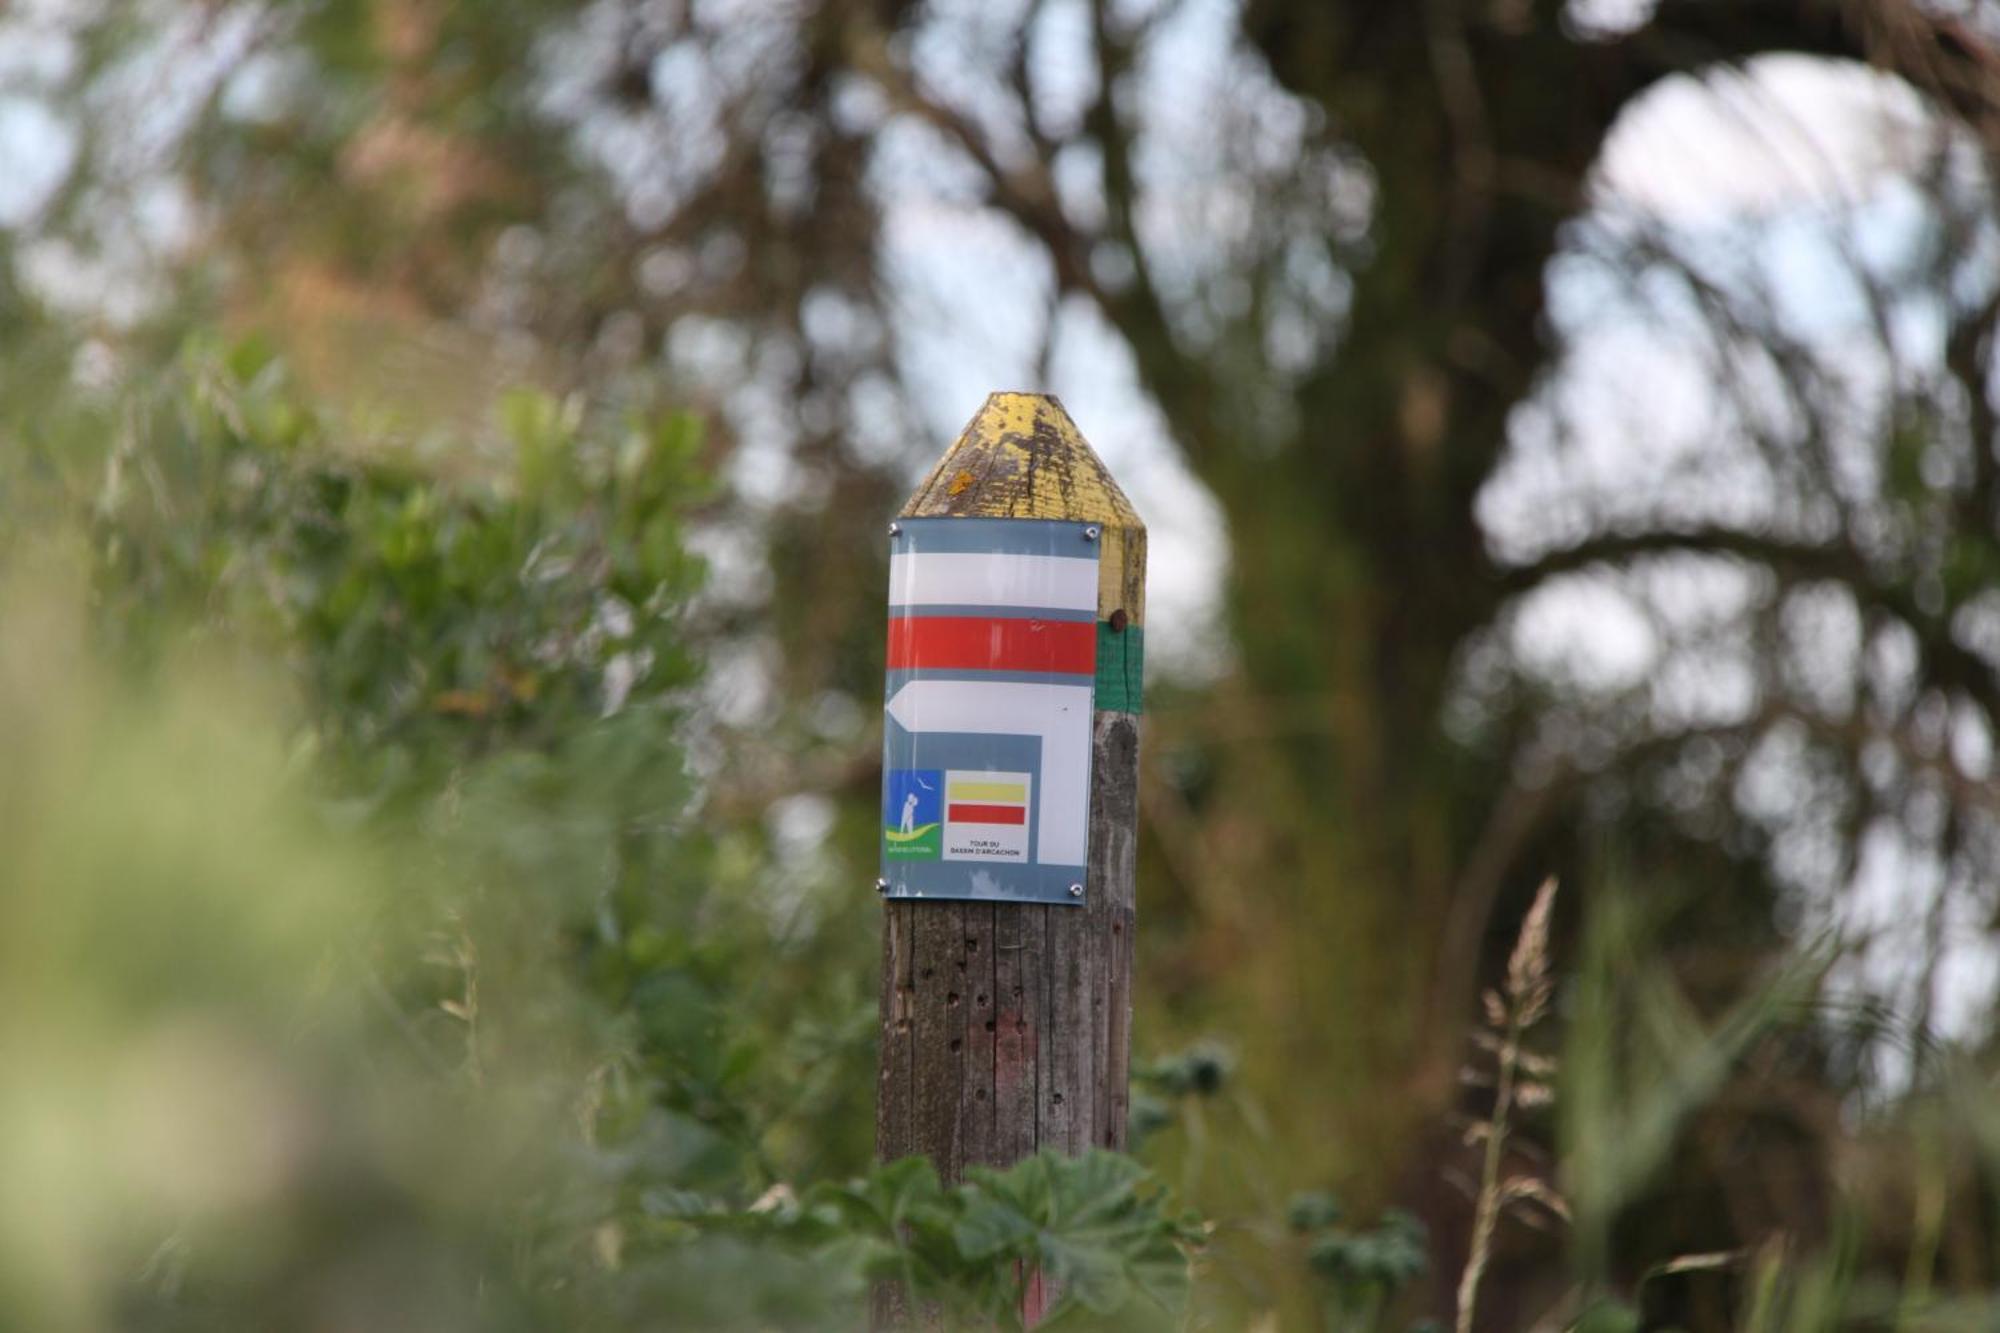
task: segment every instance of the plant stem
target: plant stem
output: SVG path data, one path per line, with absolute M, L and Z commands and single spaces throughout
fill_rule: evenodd
M 1923 1310 L 1928 1301 L 1948 1199 L 1945 1174 L 1939 1159 L 1943 1153 L 1936 1139 L 1919 1129 L 1917 1137 L 1918 1170 L 1914 1188 L 1913 1242 L 1908 1256 L 1896 1323 L 1897 1333 L 1917 1328 L 1921 1321 Z
M 1457 1292 L 1456 1333 L 1470 1333 L 1473 1326 L 1477 1292 L 1490 1252 L 1490 1246 L 1500 1210 L 1500 1171 L 1513 1095 L 1521 1031 L 1518 1003 L 1510 1003 L 1507 1034 L 1498 1058 L 1495 1105 L 1488 1126 L 1472 1236 Z

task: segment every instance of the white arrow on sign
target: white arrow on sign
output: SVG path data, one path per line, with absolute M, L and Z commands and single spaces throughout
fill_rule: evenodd
M 1091 686 L 954 680 L 916 680 L 906 683 L 887 704 L 887 714 L 911 733 L 964 733 L 986 735 L 1034 735 L 1042 740 L 1041 773 L 1037 784 L 1038 861 L 1047 865 L 1083 866 L 1087 847 L 1092 694 Z

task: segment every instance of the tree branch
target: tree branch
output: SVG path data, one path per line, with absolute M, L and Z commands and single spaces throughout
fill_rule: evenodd
M 1946 367 L 1963 389 L 1968 403 L 1968 448 L 1971 454 L 1972 483 L 1965 494 L 1960 518 L 1968 530 L 1990 539 L 2000 515 L 2000 481 L 1996 481 L 1995 445 L 2000 445 L 2000 423 L 1988 388 L 1996 345 L 1995 334 L 2000 327 L 2000 284 L 1970 316 L 1951 328 L 1946 345 Z
M 1678 554 L 1724 556 L 1767 568 L 1782 581 L 1832 581 L 1847 587 L 1861 605 L 1874 607 L 1900 620 L 1914 635 L 1931 668 L 1927 679 L 1938 687 L 1960 690 L 1994 716 L 2000 716 L 2000 668 L 1958 642 L 1952 635 L 1948 612 L 1926 613 L 1910 588 L 1877 574 L 1858 553 L 1844 547 L 1799 544 L 1783 538 L 1717 526 L 1699 528 L 1604 534 L 1550 553 L 1532 563 L 1502 572 L 1498 583 L 1506 595 L 1519 595 L 1548 579 L 1601 565 L 1615 567 L 1646 556 Z
M 1664 0 L 1651 22 L 1627 39 L 1635 70 L 1647 80 L 1712 64 L 1738 62 L 1764 53 L 1791 52 L 1857 60 L 1901 77 L 1992 141 L 2000 129 L 2000 52 L 1955 16 L 1937 14 L 1909 0 Z
M 1174 340 L 1171 319 L 1159 292 L 1148 254 L 1136 230 L 1137 181 L 1132 159 L 1132 132 L 1118 115 L 1114 92 L 1132 57 L 1129 44 L 1112 31 L 1106 0 L 1094 0 L 1092 7 L 1093 41 L 1098 67 L 1098 93 L 1085 118 L 1085 129 L 1098 141 L 1103 157 L 1103 181 L 1109 238 L 1124 247 L 1133 262 L 1133 275 L 1126 291 L 1095 293 L 1105 315 L 1132 347 L 1141 378 L 1190 456 L 1197 456 L 1208 433 L 1201 425 L 1209 420 L 1213 388 L 1206 366 L 1183 354 Z
M 1080 290 L 1104 300 L 1087 263 L 1087 245 L 1063 215 L 1047 162 L 1038 160 L 1011 168 L 998 159 L 982 130 L 964 113 L 924 93 L 909 70 L 890 56 L 886 35 L 865 21 L 858 20 L 847 26 L 846 49 L 852 68 L 877 82 L 897 112 L 910 115 L 937 130 L 972 161 L 990 183 L 995 204 L 1040 240 L 1050 256 L 1059 290 Z

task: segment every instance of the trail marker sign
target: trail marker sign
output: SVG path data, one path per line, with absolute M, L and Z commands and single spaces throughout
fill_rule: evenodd
M 890 531 L 890 587 L 879 881 L 883 895 L 875 1150 L 883 1162 L 921 1154 L 949 1184 L 971 1167 L 1004 1167 L 1045 1150 L 1067 1154 L 1125 1146 L 1128 1116 L 1147 533 L 1142 520 L 1057 399 L 1036 393 L 993 393 L 901 509 Z M 871 1322 L 881 1329 L 936 1323 L 890 1281 L 875 1289 Z M 1031 1328 L 1058 1294 L 1054 1277 L 1028 1274 L 1018 1316 Z
M 891 529 L 881 878 L 887 897 L 1080 904 L 1087 863 L 1100 549 L 1096 525 L 1060 520 L 997 518 L 909 518 Z

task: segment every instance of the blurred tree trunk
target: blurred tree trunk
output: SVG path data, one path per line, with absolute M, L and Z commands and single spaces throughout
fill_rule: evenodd
M 1185 428 L 1211 437 L 1189 453 L 1228 516 L 1233 552 L 1227 607 L 1248 688 L 1267 710 L 1324 708 L 1325 729 L 1299 731 L 1268 750 L 1236 749 L 1230 787 L 1259 806 L 1288 811 L 1268 826 L 1298 831 L 1290 844 L 1269 846 L 1253 885 L 1285 927 L 1263 934 L 1292 953 L 1266 975 L 1265 1004 L 1306 1018 L 1272 1028 L 1293 1035 L 1296 1049 L 1264 1052 L 1317 1086 L 1297 1104 L 1340 1107 L 1333 1137 L 1342 1152 L 1366 1162 L 1415 1122 L 1404 1099 L 1380 1091 L 1421 1072 L 1432 1102 L 1449 1088 L 1450 1056 L 1412 1068 L 1440 931 L 1451 909 L 1454 877 L 1503 778 L 1445 738 L 1438 721 L 1457 648 L 1494 610 L 1473 500 L 1504 440 L 1507 415 L 1537 373 L 1544 266 L 1616 102 L 1598 104 L 1576 83 L 1576 45 L 1550 32 L 1499 40 L 1477 68 L 1469 31 L 1436 32 L 1439 5 L 1263 6 L 1247 13 L 1245 29 L 1292 92 L 1317 102 L 1371 164 L 1376 193 L 1369 261 L 1355 272 L 1350 321 L 1337 354 L 1302 383 L 1296 399 L 1301 432 L 1264 457 L 1227 447 L 1228 422 L 1172 411 Z M 1527 149 L 1537 155 L 1533 191 L 1499 180 L 1499 153 Z
M 1610 127 L 1625 104 L 1662 74 L 1775 49 L 1861 55 L 1866 39 L 1836 5 L 1665 3 L 1646 27 L 1618 39 L 1578 40 L 1552 4 L 1380 3 L 1314 5 L 1258 0 L 1243 15 L 1244 34 L 1290 92 L 1323 108 L 1333 133 L 1367 159 L 1375 190 L 1366 261 L 1352 269 L 1351 313 L 1337 347 L 1296 390 L 1296 434 L 1251 448 L 1225 368 L 1180 354 L 1143 268 L 1131 291 L 1101 296 L 1196 470 L 1225 510 L 1233 550 L 1226 610 L 1257 735 L 1277 738 L 1221 750 L 1216 790 L 1261 836 L 1216 891 L 1248 898 L 1241 937 L 1259 953 L 1234 960 L 1254 989 L 1253 1012 L 1238 1016 L 1249 1059 L 1292 1086 L 1286 1102 L 1319 1120 L 1280 1128 L 1278 1141 L 1327 1143 L 1334 1166 L 1383 1168 L 1422 1120 L 1396 1086 L 1435 1108 L 1449 1098 L 1499 871 L 1523 894 L 1549 866 L 1516 864 L 1536 821 L 1505 827 L 1506 756 L 1455 744 L 1440 720 L 1458 653 L 1508 593 L 1485 550 L 1473 503 L 1543 365 L 1544 273 Z M 1098 7 L 1104 94 L 1092 129 L 1105 144 L 1112 224 L 1133 241 L 1134 186 L 1110 91 L 1128 58 Z M 1481 857 L 1483 885 L 1466 884 L 1467 865 Z
M 1274 744 L 1230 748 L 1222 788 L 1281 837 L 1261 845 L 1237 892 L 1255 896 L 1274 928 L 1246 932 L 1285 951 L 1256 968 L 1264 1021 L 1245 1028 L 1255 1058 L 1285 1065 L 1304 1086 L 1293 1105 L 1339 1108 L 1320 1133 L 1349 1164 L 1374 1160 L 1417 1118 L 1386 1088 L 1419 1074 L 1433 1104 L 1449 1089 L 1450 1050 L 1413 1062 L 1442 928 L 1452 907 L 1454 879 L 1505 775 L 1447 740 L 1438 722 L 1457 648 L 1490 617 L 1496 600 L 1472 503 L 1505 439 L 1507 417 L 1538 373 L 1544 268 L 1623 90 L 1602 94 L 1580 79 L 1588 53 L 1544 23 L 1518 34 L 1466 28 L 1452 5 L 1296 6 L 1252 5 L 1245 30 L 1290 90 L 1317 103 L 1371 166 L 1376 195 L 1368 261 L 1354 272 L 1350 320 L 1337 352 L 1298 387 L 1298 434 L 1265 451 L 1236 446 L 1227 389 L 1162 349 L 1140 357 L 1149 381 L 1228 518 L 1233 556 L 1226 607 L 1247 689 Z M 1282 1034 L 1289 1049 L 1256 1050 L 1258 1033 Z M 1154 336 L 1125 322 L 1136 344 Z

